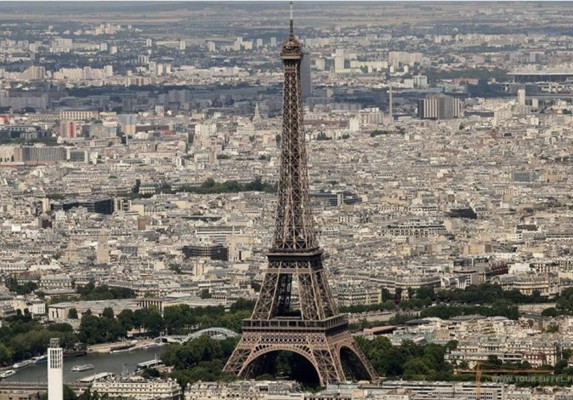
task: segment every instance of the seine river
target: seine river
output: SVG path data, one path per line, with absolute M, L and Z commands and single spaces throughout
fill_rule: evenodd
M 101 354 L 93 353 L 86 356 L 64 359 L 64 382 L 69 383 L 81 378 L 102 372 L 111 372 L 117 375 L 121 375 L 123 371 L 131 372 L 135 371 L 137 364 L 141 362 L 151 360 L 161 355 L 165 350 L 167 346 L 149 349 L 145 349 L 109 354 Z M 4 381 L 19 382 L 47 382 L 47 362 L 18 369 L 16 374 L 2 380 Z M 82 372 L 71 372 L 70 369 L 75 365 L 82 365 L 84 364 L 92 364 L 94 369 Z

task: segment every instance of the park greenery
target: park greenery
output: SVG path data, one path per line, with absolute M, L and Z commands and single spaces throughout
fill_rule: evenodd
M 106 285 L 95 286 L 94 282 L 91 282 L 84 286 L 79 285 L 75 287 L 76 295 L 60 295 L 51 297 L 50 304 L 54 304 L 69 301 L 78 300 L 90 301 L 119 299 L 136 298 L 136 293 L 132 289 L 120 287 L 110 287 Z M 45 297 L 42 291 L 35 292 L 41 297 Z M 69 316 L 74 320 L 78 317 Z
M 208 178 L 199 185 L 184 185 L 174 188 L 167 184 L 157 190 L 167 194 L 182 193 L 210 194 L 235 193 L 253 191 L 269 193 L 275 193 L 277 189 L 277 185 L 272 183 L 262 181 L 262 177 L 255 177 L 252 181 L 244 183 L 233 180 L 229 180 L 222 182 L 218 182 L 211 178 Z M 137 179 L 135 184 L 129 197 L 130 199 L 145 198 L 151 198 L 155 193 L 140 193 L 141 180 Z M 225 155 L 219 159 L 226 159 Z
M 319 132 L 316 139 L 318 141 L 332 140 L 332 138 L 327 135 L 327 134 L 323 132 Z
M 69 324 L 59 323 L 46 326 L 42 326 L 38 320 L 33 319 L 29 313 L 23 313 L 19 312 L 14 316 L 6 318 L 0 330 L 0 365 L 7 365 L 39 355 L 44 354 L 51 338 L 58 337 L 62 345 L 66 347 L 72 347 L 77 341 L 77 337 L 72 328 Z
M 480 315 L 486 317 L 500 316 L 515 320 L 519 319 L 519 313 L 517 305 L 512 304 L 501 301 L 488 306 L 479 306 L 475 305 L 471 306 L 458 306 L 438 305 L 421 310 L 420 316 L 421 318 L 428 317 L 435 317 L 447 320 L 454 317 L 470 315 Z
M 117 299 L 136 298 L 136 293 L 132 289 L 120 287 L 110 287 L 106 285 L 97 286 L 92 282 L 91 282 L 84 286 L 80 286 L 76 287 L 76 291 L 80 296 L 80 300 L 104 300 Z
M 37 289 L 38 287 L 37 283 L 31 281 L 27 281 L 20 284 L 17 279 L 13 277 L 7 277 L 4 282 L 9 291 L 15 293 L 19 295 L 23 295 L 31 293 Z
M 399 345 L 393 345 L 387 337 L 379 336 L 372 339 L 357 337 L 355 339 L 379 376 L 389 379 L 457 381 L 471 381 L 475 379 L 475 374 L 463 372 L 469 370 L 467 363 L 451 364 L 446 359 L 446 354 L 457 347 L 457 341 L 451 341 L 444 345 L 432 343 L 418 344 L 410 340 L 405 340 Z M 167 365 L 173 367 L 173 373 L 160 373 L 154 370 L 145 372 L 150 376 L 161 376 L 175 378 L 183 387 L 198 381 L 227 381 L 238 379 L 233 375 L 222 371 L 236 344 L 238 339 L 227 339 L 220 341 L 203 335 L 184 344 L 171 344 L 162 355 L 162 361 Z M 318 378 L 311 364 L 303 358 L 293 353 L 285 351 L 275 353 L 273 361 L 265 364 L 265 370 L 254 373 L 253 377 L 258 380 L 283 378 L 296 380 L 308 389 L 318 385 Z M 520 369 L 533 369 L 529 363 L 504 363 L 495 356 L 490 356 L 487 361 L 482 362 L 480 368 L 484 370 L 493 370 L 497 369 L 516 370 L 514 375 L 518 375 Z M 571 354 L 571 350 L 565 350 L 562 357 L 553 369 L 549 367 L 539 368 L 539 376 L 553 372 L 557 374 L 572 374 L 573 367 L 568 366 L 567 360 Z M 351 373 L 352 359 L 348 359 L 343 363 L 347 374 L 355 379 L 361 378 Z M 490 380 L 492 375 L 484 374 L 482 378 L 485 381 Z
M 376 129 L 376 130 L 370 132 L 370 137 L 374 137 L 384 135 L 388 135 L 392 133 L 392 132 L 385 130 Z
M 237 343 L 237 339 L 230 338 L 223 340 L 215 340 L 207 336 L 202 336 L 183 344 L 171 344 L 162 355 L 161 358 L 166 365 L 174 367 L 174 371 L 169 376 L 175 379 L 184 387 L 189 383 L 193 383 L 200 380 L 205 381 L 226 381 L 235 379 L 234 374 L 229 374 L 222 371 L 227 359 L 228 359 Z
M 573 288 L 567 288 L 561 292 L 560 296 L 557 298 L 555 307 L 548 308 L 542 311 L 542 315 L 546 316 L 555 317 L 561 315 L 573 315 Z
M 438 345 L 432 343 L 424 345 L 420 345 L 408 340 L 403 341 L 400 346 L 394 346 L 387 337 L 380 336 L 371 340 L 360 338 L 356 338 L 358 344 L 362 349 L 376 371 L 380 376 L 384 376 L 390 378 L 400 378 L 412 380 L 452 380 L 453 368 L 444 358 L 447 350 L 455 348 L 456 343 L 452 342 L 445 346 Z
M 164 314 L 165 329 L 168 334 L 184 334 L 194 330 L 212 327 L 224 327 L 239 332 L 241 331 L 242 320 L 250 316 L 254 304 L 250 301 L 240 299 L 236 303 L 232 305 L 229 312 L 225 312 L 224 307 L 220 306 L 216 307 L 212 306 L 195 308 L 191 308 L 186 305 L 179 305 L 166 308 Z
M 52 323 L 45 326 L 31 317 L 29 313 L 18 312 L 16 316 L 7 318 L 0 330 L 0 365 L 4 366 L 39 355 L 45 354 L 50 338 L 59 337 L 63 347 L 71 349 L 76 343 L 81 342 L 90 345 L 116 341 L 127 337 L 129 333 L 139 334 L 152 337 L 156 337 L 164 333 L 173 334 L 186 334 L 199 329 L 214 327 L 225 327 L 240 332 L 242 320 L 248 317 L 254 305 L 252 301 L 240 299 L 230 307 L 230 311 L 225 311 L 224 307 L 206 307 L 192 308 L 186 305 L 179 305 L 165 308 L 163 316 L 155 307 L 135 310 L 124 310 L 115 315 L 112 308 L 105 308 L 100 316 L 93 315 L 89 310 L 81 316 L 79 330 L 75 333 L 71 325 L 64 323 Z M 78 318 L 77 310 L 72 308 L 69 313 L 69 318 Z M 95 289 L 85 293 L 94 293 Z
M 341 312 L 357 313 L 383 311 L 398 311 L 413 319 L 418 315 L 410 312 L 420 310 L 420 317 L 438 317 L 444 319 L 465 315 L 502 316 L 512 319 L 519 318 L 517 304 L 535 304 L 545 302 L 549 299 L 542 297 L 537 291 L 529 296 L 521 293 L 517 290 L 504 291 L 498 284 L 483 283 L 479 285 L 471 285 L 464 289 L 436 290 L 432 287 L 422 287 L 418 289 L 408 289 L 406 294 L 399 290 L 393 295 L 384 288 L 382 292 L 382 298 L 387 300 L 379 304 L 353 306 L 341 308 Z M 557 300 L 558 304 L 570 304 L 570 309 L 573 315 L 573 289 L 570 295 L 570 302 L 562 299 L 563 295 Z M 568 294 L 567 289 L 563 294 Z M 403 296 L 407 300 L 402 300 Z
M 185 192 L 201 194 L 239 193 L 237 192 L 254 191 L 272 193 L 276 192 L 276 185 L 267 182 L 263 182 L 261 177 L 256 177 L 254 180 L 246 183 L 241 183 L 234 180 L 230 180 L 222 182 L 217 182 L 211 178 L 207 179 L 200 186 L 184 185 L 177 189 L 176 192 Z
M 44 144 L 50 146 L 58 145 L 56 137 L 49 136 L 45 136 L 33 139 L 19 138 L 15 138 L 3 136 L 0 136 L 0 145 L 10 144 L 11 145 L 25 145 Z
M 249 316 L 254 305 L 252 301 L 240 299 L 227 310 L 222 306 L 212 306 L 192 308 L 187 305 L 178 305 L 165 308 L 163 315 L 153 307 L 134 310 L 123 310 L 115 317 L 112 308 L 105 308 L 100 317 L 89 314 L 82 316 L 78 338 L 82 342 L 88 344 L 104 343 L 117 340 L 126 337 L 128 333 L 133 330 L 151 337 L 156 337 L 164 333 L 182 335 L 201 329 L 213 327 L 224 327 L 239 332 L 241 331 L 242 320 Z
M 164 325 L 161 315 L 156 309 L 149 309 L 145 308 L 136 310 L 123 310 L 115 317 L 112 308 L 105 308 L 100 317 L 92 315 L 89 313 L 82 315 L 78 337 L 80 341 L 89 345 L 110 342 L 126 337 L 128 332 L 133 329 L 146 330 L 149 335 L 156 336 L 162 332 Z

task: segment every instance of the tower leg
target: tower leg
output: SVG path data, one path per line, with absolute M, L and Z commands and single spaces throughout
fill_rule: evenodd
M 349 332 L 345 331 L 331 336 L 323 332 L 302 333 L 267 332 L 263 333 L 246 331 L 243 335 L 235 350 L 229 359 L 224 369 L 225 372 L 232 372 L 242 377 L 249 377 L 250 372 L 260 357 L 273 352 L 288 351 L 296 353 L 308 360 L 316 370 L 321 385 L 324 386 L 329 383 L 341 382 L 346 380 L 341 360 L 341 351 L 345 346 L 356 355 L 369 379 L 375 381 L 376 375 L 361 351 L 355 344 Z

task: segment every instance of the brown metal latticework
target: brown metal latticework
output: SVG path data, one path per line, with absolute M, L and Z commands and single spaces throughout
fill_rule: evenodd
M 281 55 L 284 69 L 283 120 L 281 143 L 281 161 L 274 241 L 268 256 L 269 263 L 255 308 L 250 319 L 244 321 L 242 338 L 223 370 L 245 376 L 265 357 L 278 351 L 291 351 L 307 359 L 316 369 L 321 385 L 338 382 L 346 380 L 341 360 L 341 352 L 344 348 L 355 356 L 365 377 L 374 380 L 376 375 L 369 362 L 355 343 L 348 329 L 347 317 L 339 313 L 330 291 L 322 262 L 322 250 L 318 247 L 309 197 L 307 163 L 302 111 L 300 66 L 303 55 L 301 43 L 294 36 L 291 7 L 290 33 L 282 48 Z

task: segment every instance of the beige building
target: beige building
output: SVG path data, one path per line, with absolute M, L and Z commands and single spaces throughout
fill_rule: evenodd
M 182 391 L 180 385 L 174 380 L 169 379 L 165 380 L 159 379 L 147 380 L 141 377 L 133 377 L 126 379 L 114 379 L 97 381 L 93 383 L 91 388 L 92 392 L 96 391 L 100 394 L 108 395 L 110 397 L 118 397 L 139 400 L 150 399 L 173 400 L 180 400 L 182 397 Z
M 83 120 L 96 119 L 98 118 L 99 114 L 97 110 L 66 110 L 64 111 L 60 111 L 60 120 L 71 121 Z
M 548 337 L 542 339 L 541 337 L 529 338 L 508 337 L 497 334 L 496 336 L 488 336 L 470 337 L 459 341 L 457 348 L 446 355 L 446 360 L 453 362 L 457 362 L 466 361 L 471 369 L 479 362 L 483 362 L 487 361 L 489 356 L 497 356 L 500 361 L 507 362 L 527 362 L 534 367 L 538 367 L 547 365 L 552 366 L 556 363 L 560 355 L 560 346 L 558 341 Z
M 238 381 L 229 383 L 217 382 L 198 382 L 187 387 L 185 391 L 185 399 L 190 400 L 211 400 L 216 399 L 221 400 L 225 399 L 242 400 L 293 400 L 298 399 L 302 400 L 303 396 L 297 383 L 293 381 Z

